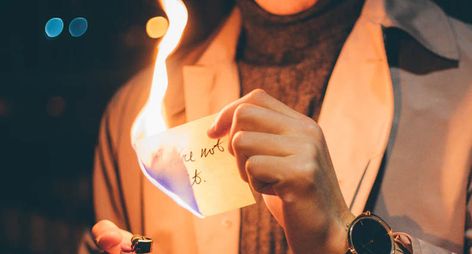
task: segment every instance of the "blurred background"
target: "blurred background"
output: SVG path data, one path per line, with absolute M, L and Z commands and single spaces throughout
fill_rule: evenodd
M 93 224 L 92 189 L 91 180 L 94 149 L 101 113 L 114 92 L 138 71 L 152 63 L 157 39 L 150 38 L 146 33 L 146 22 L 153 17 L 163 15 L 156 0 L 30 0 L 24 1 L 0 0 L 0 201 L 0 253 L 75 253 L 81 233 Z M 190 25 L 185 35 L 185 43 L 191 43 L 202 39 L 213 29 L 231 8 L 232 1 L 210 0 L 187 0 L 190 10 Z M 472 0 L 436 0 L 450 15 L 467 22 L 472 22 Z M 60 24 L 45 32 L 46 24 L 54 17 L 62 19 L 63 31 L 57 35 Z

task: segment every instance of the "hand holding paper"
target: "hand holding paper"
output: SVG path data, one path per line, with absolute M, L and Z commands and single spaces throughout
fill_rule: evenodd
M 228 142 L 226 137 L 212 139 L 207 136 L 207 131 L 213 121 L 214 116 L 209 116 L 168 130 L 161 133 L 136 142 L 135 149 L 144 174 L 153 184 L 172 198 L 179 204 L 199 217 L 204 217 L 249 205 L 255 202 L 248 184 L 240 178 L 235 159 L 227 150 Z
M 213 139 L 229 135 L 230 148 L 231 152 L 235 156 L 241 176 L 248 181 L 253 189 L 263 194 L 264 200 L 272 214 L 284 228 L 286 236 L 293 253 L 312 253 L 316 249 L 318 253 L 345 253 L 347 246 L 347 235 L 344 227 L 351 222 L 354 217 L 350 212 L 343 198 L 335 173 L 324 137 L 321 129 L 314 120 L 292 109 L 261 90 L 256 90 L 226 106 L 217 117 L 214 126 L 207 132 Z

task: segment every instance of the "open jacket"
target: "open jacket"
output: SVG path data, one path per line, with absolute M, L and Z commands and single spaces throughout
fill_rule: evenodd
M 464 230 L 471 227 L 469 219 L 471 206 L 469 202 L 472 134 L 472 28 L 448 16 L 429 0 L 366 0 L 361 14 L 343 47 L 330 78 L 318 122 L 324 133 L 344 198 L 353 213 L 358 214 L 363 211 L 375 181 L 383 180 L 375 209 L 395 230 L 407 233 L 415 254 L 465 252 Z M 97 220 L 109 219 L 124 229 L 152 237 L 155 241 L 155 251 L 160 254 L 218 253 L 237 254 L 238 249 L 240 222 L 240 211 L 234 211 L 200 220 L 177 205 L 144 178 L 139 168 L 130 140 L 131 125 L 147 98 L 152 76 L 152 70 L 145 70 L 136 76 L 117 93 L 104 114 L 96 154 L 94 177 L 94 197 Z M 241 95 L 235 54 L 241 23 L 239 11 L 236 7 L 230 16 L 208 40 L 190 49 L 180 49 L 169 61 L 169 87 L 164 101 L 168 125 L 175 126 L 214 113 Z M 415 61 L 403 65 L 389 66 L 384 33 L 387 28 L 396 28 L 411 36 L 416 46 L 410 49 L 414 59 L 429 56 L 432 68 L 415 67 Z M 377 178 L 383 160 L 382 178 Z M 391 195 L 382 195 L 386 189 Z

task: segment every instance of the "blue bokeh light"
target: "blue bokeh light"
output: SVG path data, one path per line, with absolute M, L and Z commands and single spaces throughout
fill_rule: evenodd
M 46 35 L 50 38 L 53 38 L 59 36 L 62 32 L 64 27 L 64 23 L 62 19 L 60 18 L 54 17 L 56 18 L 52 18 L 47 21 L 45 27 L 45 31 Z
M 86 18 L 82 17 L 76 17 L 70 22 L 69 27 L 69 32 L 72 37 L 79 37 L 85 34 L 88 28 L 88 22 Z

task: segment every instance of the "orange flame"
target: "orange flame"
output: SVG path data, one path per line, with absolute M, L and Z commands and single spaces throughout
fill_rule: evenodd
M 159 0 L 169 20 L 169 26 L 165 35 L 162 39 L 158 47 L 158 51 L 155 63 L 152 83 L 148 99 L 135 121 L 131 130 L 131 137 L 133 146 L 139 140 L 164 131 L 167 127 L 163 113 L 163 104 L 164 96 L 166 92 L 168 84 L 168 75 L 166 65 L 166 61 L 168 57 L 176 48 L 180 41 L 188 19 L 188 13 L 184 3 L 180 0 Z

